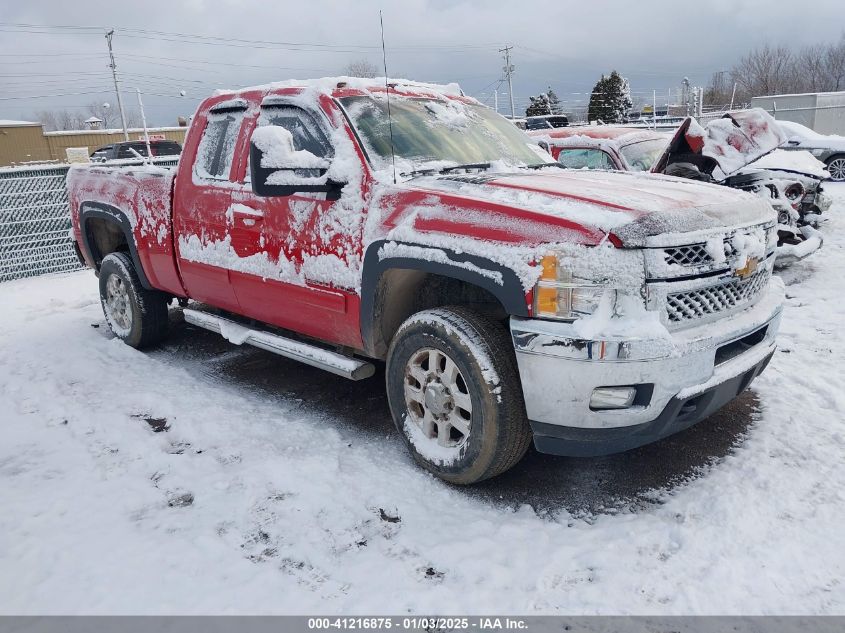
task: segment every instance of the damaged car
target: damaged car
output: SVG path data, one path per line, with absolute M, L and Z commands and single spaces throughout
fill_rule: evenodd
M 718 184 L 754 193 L 766 199 L 778 214 L 778 265 L 783 266 L 808 256 L 822 247 L 822 235 L 817 229 L 822 213 L 830 207 L 830 198 L 823 193 L 820 183 L 828 177 L 823 164 L 804 152 L 787 152 L 775 149 L 787 141 L 777 122 L 761 109 L 731 113 L 702 127 L 691 116 L 683 122 L 673 136 L 654 130 L 620 126 L 595 126 L 530 133 L 565 167 L 575 169 L 595 169 L 658 173 Z

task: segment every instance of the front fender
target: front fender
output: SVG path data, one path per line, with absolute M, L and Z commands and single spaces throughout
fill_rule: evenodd
M 456 252 L 446 249 L 387 240 L 380 240 L 369 245 L 364 258 L 362 276 L 360 309 L 362 336 L 365 348 L 372 351 L 374 344 L 374 326 L 376 322 L 376 298 L 379 281 L 384 272 L 391 269 L 415 270 L 464 281 L 480 287 L 495 296 L 510 316 L 529 317 L 525 291 L 519 278 L 513 270 L 479 256 Z

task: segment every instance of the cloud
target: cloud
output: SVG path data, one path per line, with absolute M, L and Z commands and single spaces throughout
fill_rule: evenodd
M 537 0 L 531 3 L 515 3 L 511 0 L 415 0 L 335 2 L 324 0 L 269 2 L 209 1 L 121 3 L 46 1 L 6 7 L 2 20 L 6 23 L 116 27 L 114 42 L 118 68 L 126 87 L 138 85 L 146 95 L 150 119 L 159 124 L 173 123 L 176 115 L 188 113 L 215 87 L 234 87 L 294 77 L 311 77 L 341 72 L 348 62 L 361 57 L 381 66 L 378 9 L 384 10 L 390 74 L 431 81 L 459 81 L 466 91 L 490 100 L 503 63 L 497 48 L 513 43 L 514 91 L 518 105 L 550 84 L 565 101 L 574 103 L 590 90 L 598 75 L 614 68 L 630 78 L 635 95 L 676 88 L 684 75 L 696 83 L 705 83 L 712 71 L 728 68 L 738 56 L 764 41 L 797 45 L 836 40 L 841 36 L 841 0 L 818 0 L 809 11 L 780 8 L 776 2 L 723 0 L 701 1 L 692 8 L 667 0 L 645 3 L 599 0 L 587 3 Z M 112 100 L 105 42 L 101 31 L 17 32 L 4 32 L 0 63 L 0 96 L 66 94 L 62 97 L 0 101 L 0 116 L 16 118 L 44 108 L 78 106 L 94 100 Z M 121 27 L 262 41 L 254 44 L 206 40 L 123 31 Z M 68 95 L 89 88 L 95 95 Z M 287 42 L 283 48 L 270 42 Z M 189 97 L 176 96 L 184 89 Z

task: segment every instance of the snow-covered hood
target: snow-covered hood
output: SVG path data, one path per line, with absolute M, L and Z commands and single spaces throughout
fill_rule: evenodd
M 761 169 L 783 171 L 805 175 L 820 179 L 826 179 L 831 176 L 826 170 L 825 164 L 813 156 L 810 152 L 802 150 L 782 150 L 778 149 L 743 168 L 739 173 L 750 173 Z
M 643 245 L 648 237 L 666 233 L 678 233 L 743 226 L 774 220 L 774 214 L 769 204 L 759 197 L 727 188 L 678 178 L 637 173 L 562 170 L 551 168 L 540 172 L 492 173 L 419 177 L 405 184 L 424 193 L 441 194 L 450 199 L 441 204 L 454 208 L 460 206 L 455 198 L 463 198 L 474 207 L 480 201 L 501 207 L 510 207 L 606 234 L 613 233 L 627 246 Z M 429 201 L 429 206 L 437 206 L 436 201 Z M 460 213 L 458 208 L 451 213 Z

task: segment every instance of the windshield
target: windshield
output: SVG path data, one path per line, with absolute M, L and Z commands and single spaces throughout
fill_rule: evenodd
M 502 162 L 514 166 L 554 163 L 550 156 L 536 145 L 525 133 L 489 108 L 451 100 L 397 97 L 390 100 L 394 146 L 398 170 L 406 172 L 423 167 L 435 168 L 458 164 Z M 376 167 L 383 168 L 390 164 L 391 152 L 386 99 L 358 96 L 340 99 Z
M 668 139 L 650 139 L 628 144 L 619 149 L 633 171 L 646 171 L 650 170 L 656 161 L 662 154 L 668 143 Z

